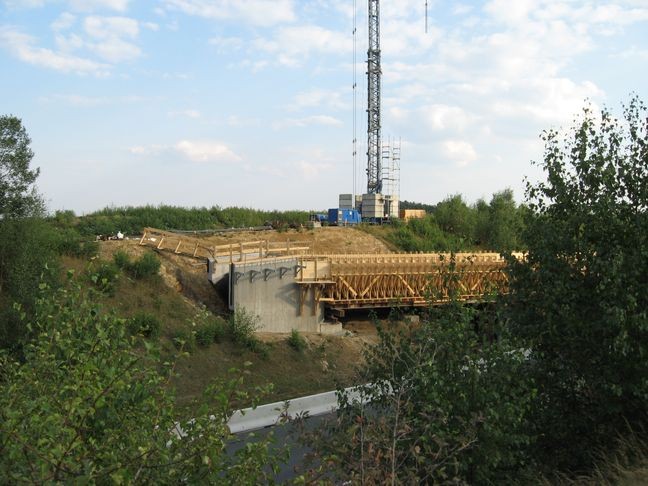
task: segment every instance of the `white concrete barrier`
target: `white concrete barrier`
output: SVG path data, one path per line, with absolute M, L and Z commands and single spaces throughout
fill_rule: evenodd
M 337 391 L 330 391 L 322 393 L 293 399 L 282 402 L 278 402 L 262 405 L 255 408 L 248 408 L 236 411 L 228 421 L 228 425 L 232 433 L 241 433 L 275 425 L 284 417 L 294 418 L 307 413 L 309 417 L 323 415 L 336 411 L 338 407 Z M 350 401 L 360 400 L 361 396 L 356 387 L 345 388 Z

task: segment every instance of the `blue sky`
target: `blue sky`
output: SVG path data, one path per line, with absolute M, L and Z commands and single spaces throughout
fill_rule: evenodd
M 27 127 L 41 172 L 38 185 L 51 210 L 71 209 L 80 214 L 110 205 L 171 204 L 185 206 L 235 205 L 271 209 L 323 209 L 336 206 L 338 193 L 363 192 L 366 143 L 366 0 L 0 0 L 0 113 L 17 115 Z M 400 198 L 431 203 L 460 192 L 471 202 L 510 187 L 521 201 L 525 177 L 539 178 L 538 169 L 529 162 L 542 158 L 541 130 L 569 126 L 588 98 L 595 107 L 606 105 L 618 112 L 633 91 L 648 102 L 648 0 L 553 0 L 429 1 L 429 29 L 425 33 L 424 0 L 382 0 L 383 138 L 400 138 L 402 144 Z M 357 10 L 357 98 L 358 168 L 353 169 L 353 4 Z

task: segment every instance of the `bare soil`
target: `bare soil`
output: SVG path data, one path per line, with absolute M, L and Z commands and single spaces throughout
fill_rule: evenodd
M 379 253 L 392 253 L 387 245 L 379 239 L 354 227 L 341 227 L 330 226 L 309 230 L 298 230 L 292 229 L 285 231 L 245 231 L 204 237 L 205 241 L 215 245 L 264 240 L 276 242 L 304 243 L 311 247 L 312 252 L 316 254 Z

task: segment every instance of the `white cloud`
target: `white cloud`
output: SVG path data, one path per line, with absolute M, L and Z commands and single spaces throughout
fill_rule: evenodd
M 226 144 L 217 141 L 203 140 L 185 140 L 179 141 L 173 145 L 162 145 L 158 144 L 134 146 L 127 149 L 130 153 L 140 156 L 158 156 L 164 154 L 173 153 L 178 154 L 191 161 L 196 162 L 236 162 L 243 159 L 231 150 Z
M 53 23 L 52 21 L 51 27 L 55 32 L 58 31 L 66 30 L 73 26 L 76 21 L 77 17 L 70 13 L 64 11 Z
M 139 25 L 137 20 L 126 17 L 110 17 L 90 16 L 85 18 L 84 23 L 84 29 L 87 35 L 94 40 L 87 43 L 86 46 L 93 51 L 100 57 L 114 63 L 137 59 L 141 54 L 141 49 L 130 40 L 137 38 L 139 33 Z
M 108 61 L 115 63 L 132 60 L 136 59 L 141 56 L 141 49 L 136 45 L 118 38 L 112 38 L 105 41 L 93 44 L 88 44 L 89 48 L 94 50 L 98 56 Z
M 441 104 L 433 104 L 422 108 L 422 112 L 430 127 L 434 130 L 446 130 L 463 131 L 471 122 L 471 117 L 463 108 L 456 106 L 452 106 Z
M 270 26 L 282 23 L 294 21 L 296 17 L 294 10 L 293 0 L 165 0 L 166 9 L 181 11 L 189 15 L 194 15 L 210 19 L 221 20 L 241 21 L 260 26 Z
M 170 148 L 167 146 L 153 144 L 155 145 L 143 146 L 135 146 L 128 149 L 130 153 L 140 156 L 154 156 L 168 150 Z
M 130 0 L 68 0 L 68 7 L 76 11 L 88 12 L 101 9 L 112 10 L 123 12 L 127 10 Z M 48 3 L 54 3 L 54 0 L 5 0 L 5 4 L 9 7 L 14 8 L 35 8 L 42 7 Z
M 0 44 L 10 52 L 13 56 L 26 63 L 41 67 L 68 73 L 103 75 L 107 75 L 111 66 L 99 62 L 65 53 L 59 53 L 46 48 L 35 46 L 35 40 L 33 37 L 10 28 L 0 29 Z
M 191 160 L 197 162 L 228 161 L 238 161 L 242 158 L 236 154 L 226 145 L 220 142 L 208 141 L 201 141 L 181 140 L 174 147 L 175 150 Z
M 127 10 L 130 0 L 69 0 L 69 3 L 72 8 L 79 11 L 92 11 L 100 9 L 105 9 L 123 12 Z
M 97 39 L 111 39 L 117 37 L 125 37 L 133 39 L 137 37 L 139 33 L 139 26 L 137 20 L 127 17 L 113 17 L 89 16 L 84 19 L 84 31 L 91 37 Z
M 304 25 L 306 26 L 286 27 L 279 28 L 272 39 L 257 39 L 254 43 L 256 48 L 276 55 L 279 63 L 288 66 L 297 66 L 305 59 L 316 54 L 350 54 L 352 50 L 352 38 L 346 33 L 331 30 L 315 25 Z
M 332 166 L 331 164 L 322 162 L 314 162 L 303 160 L 294 163 L 294 168 L 298 170 L 303 177 L 307 179 L 314 179 L 326 172 L 331 170 Z
M 465 167 L 475 160 L 476 160 L 477 156 L 475 149 L 470 143 L 462 140 L 447 140 L 442 143 L 442 147 L 444 155 L 455 162 L 456 166 L 461 167 Z

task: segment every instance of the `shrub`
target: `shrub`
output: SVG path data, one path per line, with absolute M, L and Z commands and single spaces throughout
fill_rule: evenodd
M 104 293 L 111 295 L 114 293 L 115 283 L 119 276 L 119 269 L 113 262 L 101 262 L 97 268 L 89 271 L 90 280 L 93 282 L 97 289 Z
M 245 308 L 237 307 L 233 314 L 230 317 L 228 324 L 228 331 L 231 339 L 236 343 L 244 346 L 254 351 L 258 348 L 258 341 L 254 334 L 259 328 L 259 317 L 247 311 Z
M 263 387 L 251 397 L 244 390 L 244 372 L 238 372 L 210 384 L 190 415 L 178 406 L 168 383 L 169 364 L 162 362 L 155 345 L 135 350 L 121 319 L 109 312 L 105 312 L 72 282 L 55 293 L 45 288 L 38 300 L 34 317 L 22 325 L 33 330 L 33 338 L 24 347 L 19 360 L 0 350 L 1 385 L 0 390 L 0 484 L 31 484 L 265 484 L 272 481 L 280 462 L 285 460 L 284 448 L 274 446 L 272 436 L 255 439 L 231 454 L 231 434 L 226 424 L 236 403 L 256 403 L 269 387 Z M 182 429 L 183 436 L 169 432 Z
M 193 318 L 189 320 L 190 325 L 195 329 L 195 338 L 197 343 L 202 346 L 207 346 L 214 342 L 220 342 L 225 334 L 225 329 L 224 322 L 220 319 L 214 316 L 204 307 L 200 310 L 199 310 Z
M 198 345 L 203 346 L 208 346 L 214 342 L 216 338 L 217 327 L 213 323 L 206 323 L 196 328 L 195 333 L 196 341 Z
M 526 414 L 535 395 L 532 384 L 526 375 L 526 359 L 518 344 L 502 334 L 497 342 L 489 343 L 474 331 L 473 310 L 455 302 L 444 306 L 429 309 L 421 326 L 378 326 L 379 343 L 366 348 L 358 379 L 361 384 L 352 392 L 339 390 L 338 413 L 312 434 L 305 433 L 306 444 L 311 448 L 315 475 L 324 473 L 334 482 L 347 478 L 362 478 L 364 484 L 389 482 L 395 484 L 517 484 L 528 463 L 529 426 Z
M 159 320 L 155 315 L 143 312 L 141 312 L 136 314 L 127 321 L 127 326 L 130 333 L 134 335 L 137 334 L 148 338 L 152 337 L 156 337 L 159 335 L 161 324 Z
M 196 341 L 196 337 L 194 332 L 188 329 L 180 329 L 173 332 L 172 339 L 175 347 L 179 350 L 183 350 L 189 352 L 193 351 L 195 349 Z
M 291 334 L 287 341 L 289 346 L 296 351 L 301 352 L 306 348 L 306 342 L 305 340 L 296 329 L 292 329 Z
M 89 258 L 97 255 L 99 247 L 97 241 L 87 241 L 75 230 L 71 228 L 57 230 L 57 250 L 59 254 L 64 255 L 81 258 Z
M 147 252 L 140 258 L 132 262 L 128 267 L 129 274 L 136 279 L 141 279 L 150 277 L 155 275 L 159 272 L 160 266 L 160 261 L 155 254 Z
M 114 253 L 113 258 L 114 262 L 119 268 L 124 269 L 128 269 L 132 263 L 128 254 L 122 250 L 119 250 Z
M 507 313 L 514 331 L 525 340 L 534 363 L 531 372 L 537 383 L 539 398 L 534 407 L 535 424 L 539 439 L 538 460 L 553 469 L 584 470 L 592 464 L 592 452 L 609 444 L 610 438 L 630 426 L 637 429 L 647 428 L 648 366 L 648 224 L 647 199 L 648 177 L 648 109 L 634 96 L 620 117 L 603 108 L 599 115 L 587 107 L 574 127 L 564 134 L 552 130 L 544 133 L 545 151 L 540 167 L 546 172 L 547 181 L 526 187 L 530 214 L 525 235 L 529 250 L 524 261 L 512 261 Z

